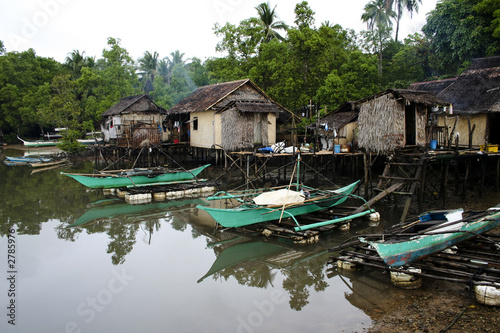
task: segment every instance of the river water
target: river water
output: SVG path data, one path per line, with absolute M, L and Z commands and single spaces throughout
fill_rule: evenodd
M 1 332 L 313 332 L 361 332 L 372 326 L 372 320 L 387 307 L 393 306 L 400 292 L 381 273 L 369 272 L 340 275 L 327 263 L 330 257 L 329 248 L 357 234 L 381 231 L 383 225 L 371 226 L 363 220 L 346 232 L 338 231 L 322 236 L 319 243 L 306 246 L 295 245 L 258 236 L 242 235 L 232 231 L 218 232 L 211 217 L 195 205 L 208 203 L 202 197 L 140 205 L 128 205 L 123 200 L 103 195 L 102 190 L 89 190 L 60 172 L 87 172 L 92 170 L 91 162 L 80 162 L 67 167 L 34 173 L 29 167 L 10 167 L 0 164 L 0 266 L 4 278 L 0 279 Z M 1 160 L 6 155 L 21 155 L 23 151 L 7 150 L 0 151 Z M 67 227 L 73 223 L 82 224 L 77 227 Z

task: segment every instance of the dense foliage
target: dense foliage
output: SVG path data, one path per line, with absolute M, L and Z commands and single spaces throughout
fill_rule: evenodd
M 0 40 L 0 133 L 5 141 L 15 142 L 17 135 L 34 138 L 55 127 L 68 127 L 67 150 L 77 150 L 76 139 L 86 132 L 97 128 L 103 112 L 124 97 L 146 92 L 158 105 L 168 109 L 200 86 L 225 81 L 250 78 L 272 98 L 294 112 L 306 115 L 310 108 L 333 110 L 345 101 L 363 98 L 389 87 L 405 88 L 412 82 L 456 75 L 468 65 L 472 58 L 496 55 L 500 53 L 500 3 L 496 0 L 441 0 L 430 14 L 422 34 L 415 34 L 398 41 L 397 36 L 400 21 L 404 11 L 411 13 L 417 11 L 420 0 L 371 0 L 360 19 L 368 23 L 369 30 L 358 33 L 329 22 L 316 25 L 313 10 L 305 0 L 295 6 L 295 19 L 292 26 L 278 20 L 277 8 L 265 2 L 256 7 L 255 15 L 236 24 L 214 25 L 214 32 L 220 39 L 215 49 L 225 56 L 210 58 L 203 62 L 197 58 L 188 59 L 178 50 L 163 58 L 156 52 L 147 51 L 137 60 L 133 60 L 117 38 L 109 38 L 100 59 L 86 57 L 84 52 L 76 50 L 70 51 L 64 63 L 37 56 L 34 50 L 19 52 L 9 52 Z M 396 24 L 396 35 L 393 39 L 393 20 Z

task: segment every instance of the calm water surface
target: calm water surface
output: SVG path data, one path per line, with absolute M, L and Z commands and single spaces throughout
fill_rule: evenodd
M 0 267 L 5 278 L 0 279 L 0 302 L 2 310 L 0 332 L 293 332 L 361 332 L 371 326 L 372 318 L 391 300 L 388 295 L 397 293 L 383 276 L 367 274 L 340 275 L 329 270 L 327 249 L 358 233 L 381 231 L 382 226 L 370 227 L 366 221 L 346 232 L 337 231 L 322 237 L 320 243 L 312 246 L 296 246 L 263 238 L 216 231 L 214 222 L 205 212 L 196 208 L 196 204 L 208 204 L 203 198 L 197 198 L 142 205 L 129 205 L 118 199 L 105 196 L 101 190 L 89 190 L 70 178 L 60 175 L 60 171 L 81 172 L 93 170 L 90 163 L 82 163 L 65 168 L 33 173 L 29 167 L 8 167 L 0 163 Z M 8 245 L 15 243 L 15 265 L 9 268 Z M 19 155 L 20 151 L 4 150 L 0 155 Z M 15 281 L 14 287 L 8 279 L 13 276 Z M 16 305 L 13 317 L 11 302 Z M 80 225 L 67 228 L 71 223 Z

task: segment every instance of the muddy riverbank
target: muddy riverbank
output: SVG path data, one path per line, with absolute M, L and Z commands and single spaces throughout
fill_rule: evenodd
M 500 332 L 500 307 L 485 306 L 477 301 L 473 292 L 465 285 L 433 280 L 424 280 L 423 286 L 416 290 L 410 290 L 396 302 L 394 306 L 388 306 L 372 317 L 374 325 L 367 331 L 371 333 L 406 332 L 447 332 L 451 333 L 466 332 Z M 462 207 L 466 210 L 471 209 L 486 209 L 500 203 L 500 194 L 496 192 L 489 192 L 480 197 L 470 197 L 466 203 L 455 203 L 458 207 Z M 500 226 L 491 232 L 500 235 Z

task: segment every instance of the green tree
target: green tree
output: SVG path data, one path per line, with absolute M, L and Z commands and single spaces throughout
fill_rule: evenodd
M 327 105 L 330 111 L 340 106 L 344 102 L 352 100 L 358 100 L 380 91 L 379 83 L 380 79 L 377 67 L 377 57 L 367 54 L 357 50 L 350 53 L 348 58 L 339 68 L 334 70 L 328 74 L 323 85 L 317 90 L 316 100 L 322 105 Z
M 394 53 L 391 57 L 391 62 L 386 64 L 386 70 L 384 74 L 384 87 L 401 88 L 407 88 L 411 83 L 425 80 L 432 77 L 434 73 L 432 69 L 435 58 L 430 50 L 429 42 L 425 37 L 417 33 L 407 37 L 402 45 L 394 42 Z
M 47 83 L 51 82 L 54 76 L 58 74 L 60 70 L 60 64 L 50 58 L 38 57 L 33 49 L 21 52 L 8 52 L 0 57 L 0 129 L 6 136 L 6 140 L 11 141 L 17 140 L 16 135 L 35 137 L 39 135 L 43 131 L 43 127 L 47 125 L 38 116 L 38 105 L 46 103 L 45 94 L 48 91 L 41 92 L 42 87 Z M 40 97 L 40 103 L 36 99 Z
M 300 29 L 305 28 L 309 28 L 313 26 L 315 21 L 314 17 L 315 13 L 309 6 L 307 1 L 302 1 L 302 3 L 300 3 L 296 4 L 295 11 L 294 10 L 296 17 L 294 21 L 294 22 L 297 26 Z
M 137 84 L 138 82 L 135 72 L 134 63 L 127 50 L 120 46 L 120 41 L 121 40 L 109 37 L 107 43 L 111 49 L 103 50 L 104 68 L 98 73 L 103 79 L 102 85 L 96 88 L 96 93 L 107 102 L 102 106 L 107 108 L 102 111 L 104 111 L 125 97 L 137 94 L 140 92 Z
M 228 56 L 240 60 L 247 60 L 257 54 L 259 43 L 263 38 L 261 29 L 259 29 L 259 22 L 257 18 L 250 18 L 240 22 L 238 26 L 227 22 L 223 27 L 216 23 L 213 29 L 216 36 L 223 38 L 216 46 L 216 51 L 222 53 L 227 52 Z
M 227 52 L 229 56 L 238 60 L 248 60 L 252 57 L 258 54 L 261 45 L 269 42 L 274 39 L 283 41 L 284 37 L 280 35 L 279 30 L 287 31 L 288 27 L 283 21 L 276 21 L 277 16 L 275 12 L 276 6 L 272 10 L 269 3 L 262 3 L 256 7 L 258 17 L 253 17 L 241 21 L 237 26 L 228 22 L 222 26 L 216 22 L 213 29 L 216 36 L 221 37 L 221 41 L 216 44 L 216 52 Z
M 42 109 L 41 112 L 45 118 L 50 119 L 54 122 L 57 127 L 62 127 L 67 129 L 63 137 L 63 144 L 59 147 L 63 150 L 70 152 L 75 152 L 84 149 L 83 145 L 78 143 L 77 139 L 82 137 L 85 130 L 89 130 L 94 128 L 86 128 L 89 124 L 82 119 L 82 110 L 77 99 L 77 81 L 73 80 L 70 75 L 59 75 L 54 77 L 52 84 L 51 83 L 52 96 L 47 106 Z
M 331 27 L 323 25 L 318 29 L 314 29 L 307 27 L 290 29 L 288 39 L 290 51 L 290 58 L 286 59 L 288 70 L 288 80 L 284 84 L 291 89 L 290 95 L 295 97 L 291 108 L 298 108 L 309 104 L 311 100 L 315 98 L 318 88 L 323 85 L 324 81 L 330 72 L 335 69 L 339 69 L 342 64 L 347 61 L 349 54 L 355 47 L 352 38 L 352 32 L 343 29 L 338 25 Z
M 500 38 L 499 34 L 500 16 L 500 2 L 488 0 L 444 0 L 437 3 L 436 8 L 428 14 L 426 25 L 422 29 L 426 36 L 430 41 L 432 50 L 442 62 L 437 70 L 439 75 L 448 74 L 457 74 L 461 69 L 465 68 L 473 58 L 496 55 L 500 53 Z

